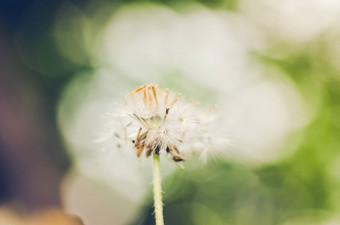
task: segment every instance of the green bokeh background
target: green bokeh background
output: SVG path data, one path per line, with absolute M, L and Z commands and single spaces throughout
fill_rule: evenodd
M 281 71 L 282 76 L 287 76 L 293 81 L 301 94 L 313 111 L 313 117 L 310 123 L 302 129 L 291 134 L 292 138 L 286 138 L 288 143 L 297 136 L 301 138 L 296 151 L 290 156 L 276 162 L 251 165 L 240 162 L 219 160 L 210 162 L 202 168 L 188 165 L 184 171 L 179 170 L 163 180 L 165 211 L 165 224 L 170 225 L 181 224 L 192 225 L 197 224 L 268 225 L 325 224 L 333 218 L 339 217 L 340 201 L 339 183 L 340 175 L 340 62 L 332 54 L 332 45 L 339 43 L 340 31 L 331 28 L 300 44 L 277 37 L 274 30 L 263 30 L 268 39 L 268 47 L 261 51 L 254 51 L 251 56 L 259 65 Z M 89 24 L 93 30 L 101 31 L 106 23 L 119 7 L 133 3 L 137 7 L 146 3 L 157 4 L 177 10 L 196 4 L 214 10 L 224 10 L 238 14 L 238 2 L 237 0 L 191 1 L 88 1 L 55 1 L 48 3 L 43 1 L 23 2 L 17 4 L 26 4 L 22 14 L 8 14 L 23 16 L 7 23 L 9 28 L 4 33 L 5 40 L 9 43 L 12 59 L 23 75 L 15 78 L 15 84 L 22 83 L 35 88 L 40 96 L 38 101 L 48 119 L 47 126 L 57 127 L 57 107 L 64 90 L 76 74 L 83 73 L 90 77 L 98 65 L 87 50 L 92 37 L 96 34 L 86 34 L 86 28 L 73 30 L 74 23 L 80 20 Z M 73 164 L 72 151 L 60 149 L 47 149 L 48 154 L 62 174 L 66 174 Z M 154 224 L 151 188 L 138 215 L 131 224 Z M 173 72 L 176 79 L 164 80 L 162 85 L 185 90 L 184 82 L 173 83 L 173 80 L 189 79 Z M 206 94 L 201 95 L 201 91 L 193 91 L 189 94 L 203 101 L 214 95 L 213 91 L 205 89 Z M 123 76 L 119 78 L 134 87 L 140 82 Z M 64 41 L 69 56 L 60 49 L 60 41 Z M 72 107 L 76 107 L 78 99 L 74 99 L 74 104 L 70 105 L 68 114 L 72 115 Z M 4 4 L 3 9 L 16 7 L 10 4 Z M 104 5 L 105 10 L 101 9 L 99 17 L 96 9 Z M 55 33 L 60 25 L 62 32 Z

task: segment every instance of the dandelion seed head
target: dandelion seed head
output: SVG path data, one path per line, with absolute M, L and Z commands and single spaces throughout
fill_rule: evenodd
M 188 103 L 182 98 L 180 93 L 175 93 L 171 92 L 167 89 L 162 89 L 156 84 L 151 83 L 144 84 L 127 95 L 125 104 L 118 108 L 110 117 L 112 124 L 110 138 L 111 147 L 118 148 L 124 148 L 125 151 L 135 151 L 138 158 L 147 158 L 153 154 L 160 154 L 164 155 L 170 160 L 181 166 L 182 162 L 186 160 L 184 157 L 198 152 L 203 160 L 211 153 L 216 152 L 217 148 L 222 149 L 226 147 L 227 139 L 220 137 L 216 132 L 215 124 L 216 118 L 214 114 L 215 106 L 206 110 L 202 109 L 197 102 L 192 103 Z

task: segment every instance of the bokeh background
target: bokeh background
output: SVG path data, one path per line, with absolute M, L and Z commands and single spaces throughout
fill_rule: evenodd
M 29 0 L 0 0 L 0 201 L 3 210 L 37 213 L 53 207 L 78 216 L 88 225 L 153 224 L 151 160 L 141 161 L 95 141 L 101 134 L 110 132 L 108 113 L 115 109 L 116 104 L 124 101 L 124 96 L 139 85 L 150 81 L 182 93 L 188 101 L 199 100 L 203 106 L 216 105 L 219 113 L 219 128 L 229 137 L 231 145 L 226 146 L 221 157 L 211 157 L 206 163 L 194 158 L 187 160 L 184 171 L 162 159 L 162 165 L 165 211 L 165 224 L 220 225 L 340 225 L 340 0 L 190 0 L 186 1 L 174 0 L 143 1 L 131 0 L 71 0 L 57 1 Z M 0 221 L 6 217 L 7 213 L 0 213 Z M 15 224 L 7 221 L 0 224 Z

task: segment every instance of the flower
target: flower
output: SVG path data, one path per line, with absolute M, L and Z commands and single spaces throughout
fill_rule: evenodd
M 222 143 L 227 140 L 223 138 L 215 138 L 213 122 L 215 118 L 214 114 L 215 106 L 203 111 L 197 102 L 189 104 L 182 99 L 180 93 L 174 94 L 167 89 L 163 90 L 156 84 L 150 83 L 144 84 L 136 89 L 126 96 L 126 102 L 116 113 L 112 114 L 113 124 L 112 132 L 110 138 L 116 148 L 134 148 L 138 158 L 145 157 L 147 158 L 153 154 L 159 154 L 166 155 L 168 159 L 176 163 L 180 166 L 185 159 L 182 155 L 196 152 L 200 152 L 202 157 L 205 157 L 210 149 L 218 143 Z M 221 148 L 221 145 L 216 146 Z

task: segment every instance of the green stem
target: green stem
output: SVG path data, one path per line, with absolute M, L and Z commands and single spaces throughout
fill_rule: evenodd
M 156 225 L 164 225 L 163 214 L 162 191 L 161 188 L 160 163 L 160 158 L 158 154 L 154 153 L 153 156 L 153 183 L 154 195 L 154 199 L 155 217 Z

